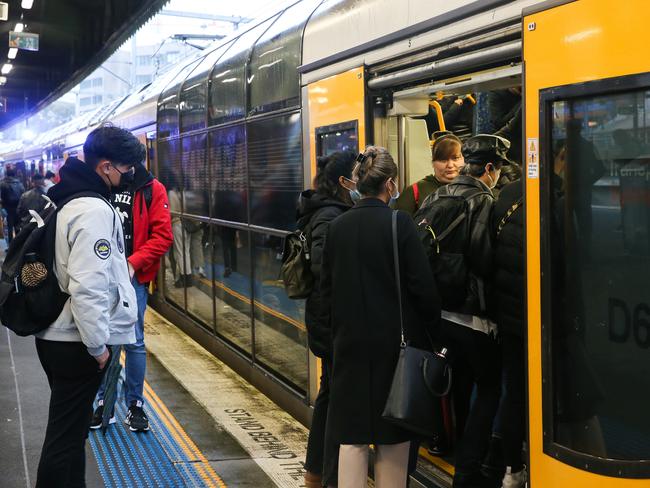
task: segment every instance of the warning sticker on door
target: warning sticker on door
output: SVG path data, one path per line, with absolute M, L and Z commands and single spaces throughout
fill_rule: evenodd
M 527 177 L 530 179 L 535 178 L 539 178 L 539 142 L 538 138 L 528 138 L 527 143 Z

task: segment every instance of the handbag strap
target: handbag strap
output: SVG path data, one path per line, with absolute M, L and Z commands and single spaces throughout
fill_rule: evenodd
M 406 345 L 404 330 L 402 302 L 401 283 L 400 276 L 399 255 L 397 235 L 397 210 L 393 210 L 392 215 L 392 230 L 393 252 L 395 272 L 398 299 L 400 320 L 401 340 L 400 347 L 405 347 Z

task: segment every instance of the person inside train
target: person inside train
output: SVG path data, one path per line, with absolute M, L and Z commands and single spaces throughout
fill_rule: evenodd
M 311 270 L 314 277 L 314 287 L 305 304 L 305 322 L 308 333 L 308 345 L 313 354 L 322 359 L 322 369 L 319 393 L 315 401 L 311 427 L 307 447 L 305 485 L 309 488 L 320 488 L 325 477 L 325 484 L 336 484 L 336 459 L 324 461 L 325 428 L 329 401 L 329 387 L 331 367 L 329 328 L 320 322 L 320 278 L 323 249 L 330 222 L 350 209 L 359 196 L 352 174 L 356 158 L 353 152 L 336 152 L 330 155 L 317 158 L 317 172 L 314 182 L 314 189 L 304 191 L 300 196 L 297 213 L 297 227 L 309 235 L 311 262 Z
M 19 233 L 21 228 L 31 220 L 30 209 L 38 213 L 45 207 L 47 200 L 43 197 L 46 192 L 44 180 L 43 176 L 39 173 L 35 173 L 32 179 L 33 188 L 23 194 L 20 198 L 17 210 L 17 229 Z
M 124 234 L 124 244 L 131 281 L 137 297 L 138 320 L 136 326 L 136 343 L 124 345 L 125 355 L 125 369 L 124 396 L 128 412 L 125 420 L 131 432 L 143 432 L 149 430 L 148 418 L 143 409 L 144 401 L 143 393 L 146 365 L 146 351 L 144 341 L 144 319 L 147 303 L 149 283 L 155 279 L 160 265 L 160 261 L 171 245 L 173 240 L 169 203 L 165 186 L 148 171 L 143 164 L 137 163 L 131 181 L 123 181 L 121 192 L 111 195 L 111 202 L 120 215 Z M 107 387 L 103 382 L 97 394 L 97 407 L 93 416 L 90 428 L 97 429 L 101 428 L 104 409 L 104 393 Z M 109 423 L 116 422 L 113 411 Z
M 482 134 L 473 137 L 464 142 L 462 151 L 467 165 L 465 169 L 467 174 L 461 175 L 445 187 L 445 194 L 463 197 L 469 206 L 470 218 L 468 251 L 464 258 L 469 273 L 465 288 L 467 297 L 456 310 L 442 310 L 441 339 L 449 349 L 454 373 L 453 395 L 459 440 L 457 444 L 454 483 L 455 488 L 482 486 L 486 482 L 480 470 L 482 462 L 487 452 L 500 395 L 500 382 L 501 374 L 495 324 L 488 318 L 489 283 L 493 272 L 493 247 L 490 224 L 494 201 L 492 190 L 499 180 L 502 166 L 509 163 L 507 156 L 509 142 L 497 136 Z
M 425 199 L 439 188 L 449 183 L 457 177 L 465 164 L 461 150 L 462 142 L 458 137 L 449 131 L 435 132 L 431 149 L 433 173 L 406 188 L 401 194 L 396 203 L 395 208 L 406 212 L 413 216 Z
M 501 356 L 503 383 L 503 390 L 498 416 L 499 441 L 495 443 L 502 453 L 498 458 L 503 458 L 503 466 L 498 467 L 498 475 L 503 477 L 502 484 L 503 488 L 523 488 L 526 482 L 527 475 L 522 453 L 526 432 L 526 349 L 524 341 L 526 336 L 527 316 L 525 297 L 524 211 L 523 182 L 519 180 L 508 184 L 501 191 L 495 205 L 491 226 L 495 244 L 495 258 L 492 285 L 493 298 L 489 302 L 492 308 L 491 316 L 496 319 L 501 345 Z
M 445 129 L 450 131 L 462 140 L 471 136 L 473 131 L 474 107 L 475 103 L 474 98 L 469 94 L 464 96 L 449 96 L 441 98 L 437 100 L 441 107 L 445 124 Z M 439 122 L 437 113 L 434 107 L 430 105 L 428 115 L 413 117 L 416 119 L 425 119 L 428 133 L 431 137 L 435 133 L 442 130 Z
M 321 322 L 331 330 L 330 355 L 333 359 L 330 386 L 330 400 L 326 426 L 325 459 L 331 446 L 339 447 L 338 487 L 345 488 L 367 486 L 369 446 L 374 443 L 376 455 L 374 471 L 376 488 L 406 487 L 410 443 L 418 436 L 382 418 L 400 349 L 400 318 L 392 239 L 392 211 L 388 204 L 399 196 L 396 165 L 386 148 L 368 147 L 360 157 L 354 172 L 362 199 L 351 209 L 330 223 L 324 249 L 321 270 Z M 440 318 L 440 300 L 424 249 L 419 240 L 414 222 L 405 212 L 396 211 L 397 215 L 397 228 L 405 338 L 415 347 L 431 349 L 430 336 L 437 334 Z

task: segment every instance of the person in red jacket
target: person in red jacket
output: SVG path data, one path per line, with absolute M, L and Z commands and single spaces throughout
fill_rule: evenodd
M 124 243 L 130 276 L 137 295 L 138 311 L 138 321 L 136 325 L 136 343 L 123 346 L 126 352 L 124 393 L 128 411 L 125 421 L 133 432 L 149 431 L 149 422 L 143 408 L 144 401 L 143 392 L 146 364 L 146 351 L 144 343 L 144 318 L 147 302 L 147 291 L 148 283 L 154 280 L 159 269 L 162 256 L 167 252 L 173 241 L 170 211 L 166 188 L 142 165 L 135 165 L 133 181 L 123 187 L 121 192 L 112 196 L 112 202 L 121 217 L 124 234 Z M 90 429 L 96 429 L 102 426 L 104 384 L 98 392 L 98 406 L 94 413 Z M 110 424 L 115 422 L 114 415 L 111 415 Z

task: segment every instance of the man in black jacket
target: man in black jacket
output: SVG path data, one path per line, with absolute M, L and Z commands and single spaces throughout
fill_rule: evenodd
M 493 281 L 493 297 L 494 315 L 497 321 L 502 348 L 501 352 L 504 383 L 504 392 L 499 415 L 503 420 L 500 424 L 505 465 L 507 469 L 502 485 L 508 487 L 523 487 L 526 480 L 526 473 L 521 454 L 525 435 L 525 389 L 526 351 L 524 342 L 526 325 L 524 244 L 524 219 L 523 184 L 520 180 L 511 183 L 503 188 L 494 209 L 492 229 L 495 240 L 495 271 Z
M 38 213 L 45 207 L 47 200 L 43 197 L 46 193 L 44 177 L 41 174 L 37 173 L 33 176 L 32 180 L 34 187 L 30 190 L 26 192 L 21 196 L 17 209 L 17 232 L 32 219 L 30 212 L 28 211 L 33 210 Z
M 495 135 L 477 135 L 465 141 L 462 151 L 466 164 L 466 174 L 458 177 L 446 187 L 446 192 L 451 195 L 464 197 L 469 207 L 470 229 L 468 248 L 465 258 L 469 274 L 466 288 L 467 298 L 459 309 L 442 311 L 441 335 L 450 352 L 454 371 L 454 396 L 460 439 L 456 455 L 454 488 L 472 488 L 485 486 L 488 481 L 483 479 L 480 468 L 488 447 L 493 421 L 498 405 L 500 393 L 500 368 L 499 353 L 495 337 L 496 325 L 488 319 L 487 308 L 489 295 L 487 288 L 493 269 L 493 245 L 490 225 L 494 201 L 492 191 L 499 179 L 502 166 L 509 163 L 507 152 L 510 146 L 509 141 Z M 475 386 L 476 396 L 470 407 L 470 397 Z
M 21 197 L 25 190 L 23 185 L 16 176 L 16 171 L 14 167 L 7 167 L 6 172 L 6 176 L 0 184 L 0 199 L 3 207 L 7 214 L 7 240 L 10 244 L 12 240 L 18 223 L 17 216 L 17 207 Z

